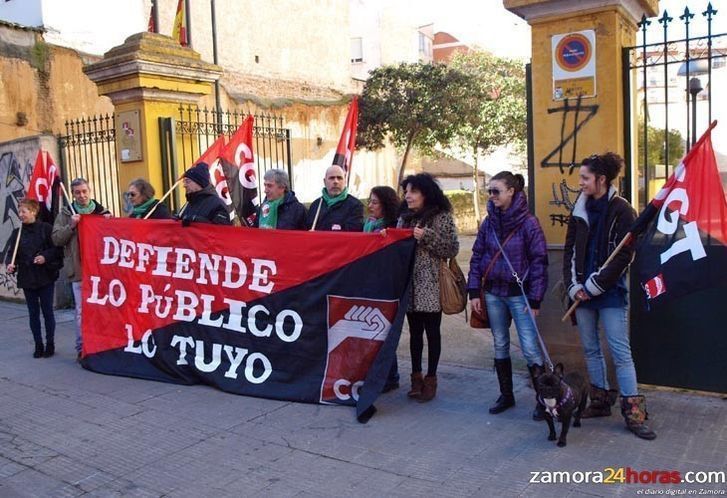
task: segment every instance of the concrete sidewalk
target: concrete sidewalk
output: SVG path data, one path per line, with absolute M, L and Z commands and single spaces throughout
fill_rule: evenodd
M 486 334 L 469 331 L 460 317 L 445 317 L 444 361 L 440 371 L 440 389 L 436 400 L 424 405 L 407 399 L 405 386 L 378 399 L 378 413 L 366 426 L 356 422 L 352 408 L 302 404 L 236 396 L 203 386 L 190 387 L 96 374 L 82 369 L 74 362 L 72 317 L 69 311 L 58 311 L 57 355 L 50 359 L 33 359 L 25 305 L 0 303 L 3 322 L 0 355 L 0 496 L 204 496 L 538 496 L 672 494 L 678 491 L 727 490 L 727 484 L 583 484 L 583 474 L 571 474 L 571 483 L 553 484 L 531 483 L 532 473 L 546 471 L 612 472 L 604 469 L 628 467 L 636 471 L 727 471 L 727 405 L 723 398 L 659 391 L 646 391 L 652 426 L 658 434 L 656 441 L 642 441 L 625 430 L 620 414 L 607 419 L 585 420 L 582 427 L 571 429 L 566 449 L 546 440 L 547 425 L 529 420 L 534 398 L 522 370 L 515 378 L 517 407 L 497 416 L 487 414 L 487 407 L 498 395 L 494 372 L 476 366 L 491 363 L 491 341 Z M 408 373 L 406 346 L 402 343 L 399 353 L 403 377 Z

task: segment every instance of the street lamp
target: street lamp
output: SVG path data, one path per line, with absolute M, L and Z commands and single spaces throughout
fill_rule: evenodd
M 696 141 L 696 122 L 697 96 L 703 89 L 701 81 L 699 78 L 700 75 L 708 74 L 709 70 L 709 64 L 708 60 L 698 59 L 682 63 L 678 71 L 678 76 L 684 76 L 690 78 L 687 85 L 689 95 L 691 95 L 691 110 L 692 114 L 691 127 L 690 148 Z
M 701 82 L 699 77 L 692 77 L 689 81 L 689 92 L 691 96 L 692 106 L 692 128 L 691 143 L 690 147 L 694 145 L 696 141 L 696 135 L 697 121 L 696 117 L 697 103 L 697 96 L 703 89 Z

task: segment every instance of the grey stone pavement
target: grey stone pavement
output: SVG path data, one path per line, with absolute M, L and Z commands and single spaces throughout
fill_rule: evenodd
M 33 359 L 25 305 L 0 301 L 0 497 L 37 496 L 204 496 L 595 496 L 727 492 L 727 484 L 616 484 L 583 483 L 584 472 L 612 473 L 611 469 L 630 468 L 635 471 L 726 472 L 727 464 L 727 400 L 723 397 L 645 388 L 652 424 L 659 437 L 654 441 L 642 441 L 625 430 L 620 414 L 604 419 L 584 420 L 582 428 L 571 428 L 566 449 L 547 441 L 547 425 L 529 420 L 534 401 L 521 360 L 515 380 L 517 406 L 497 416 L 488 415 L 487 407 L 498 395 L 495 375 L 491 368 L 492 348 L 489 331 L 474 331 L 466 326 L 462 315 L 445 317 L 438 396 L 426 405 L 406 398 L 407 385 L 378 398 L 378 413 L 367 425 L 356 423 L 353 408 L 302 404 L 231 395 L 206 386 L 183 386 L 91 373 L 74 363 L 72 314 L 65 310 L 58 311 L 57 355 L 49 359 Z M 530 482 L 535 471 L 543 481 L 556 472 L 571 471 L 570 481 L 553 484 Z M 403 378 L 409 373 L 406 329 L 398 352 Z

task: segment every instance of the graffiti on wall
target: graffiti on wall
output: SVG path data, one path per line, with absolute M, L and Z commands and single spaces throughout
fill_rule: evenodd
M 581 189 L 569 186 L 566 180 L 564 178 L 559 185 L 551 184 L 553 199 L 549 201 L 549 205 L 557 206 L 556 208 L 563 207 L 568 213 L 572 212 L 577 196 Z M 555 226 L 557 223 L 560 227 L 567 225 L 570 218 L 570 214 L 558 213 L 550 213 L 551 226 Z
M 0 262 L 4 263 L 7 255 L 12 253 L 20 221 L 18 213 L 18 205 L 24 194 L 25 187 L 29 182 L 33 166 L 29 159 L 24 161 L 19 158 L 14 152 L 6 152 L 0 155 L 0 212 L 3 216 L 0 220 Z M 19 296 L 21 291 L 17 288 L 15 275 L 11 275 L 6 272 L 5 264 L 0 271 L 0 290 L 4 295 Z
M 580 164 L 578 152 L 578 134 L 598 112 L 599 106 L 595 104 L 591 105 L 582 105 L 582 97 L 578 96 L 574 104 L 566 98 L 560 106 L 547 109 L 548 114 L 558 114 L 562 116 L 560 123 L 560 141 L 546 156 L 541 162 L 541 168 L 559 168 L 562 177 L 560 183 L 552 183 L 552 199 L 548 204 L 556 208 L 549 215 L 551 226 L 558 226 L 562 227 L 567 225 L 577 196 L 581 189 L 568 185 L 568 178 Z
M 562 113 L 560 132 L 560 141 L 556 147 L 541 161 L 541 167 L 545 168 L 552 167 L 558 167 L 561 174 L 565 174 L 565 169 L 568 168 L 568 175 L 572 174 L 574 168 L 579 164 L 577 161 L 577 145 L 578 135 L 580 131 L 597 113 L 599 108 L 598 104 L 590 105 L 582 105 L 580 95 L 576 101 L 575 105 L 570 104 L 569 99 L 565 99 L 562 106 L 547 109 L 548 114 Z M 566 134 L 568 119 L 571 112 L 573 115 L 573 124 L 572 129 Z M 571 146 L 570 155 L 570 160 L 563 157 L 569 144 Z M 553 160 L 557 155 L 557 161 Z

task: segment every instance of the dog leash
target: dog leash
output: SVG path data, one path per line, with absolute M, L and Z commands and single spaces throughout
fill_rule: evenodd
M 520 289 L 525 301 L 528 311 L 529 316 L 533 324 L 544 359 L 546 366 L 551 373 L 553 370 L 553 365 L 544 342 L 541 335 L 533 314 L 530 304 L 525 292 L 523 282 L 515 270 L 509 258 L 503 248 L 493 226 L 492 230 L 494 238 L 498 246 Z

